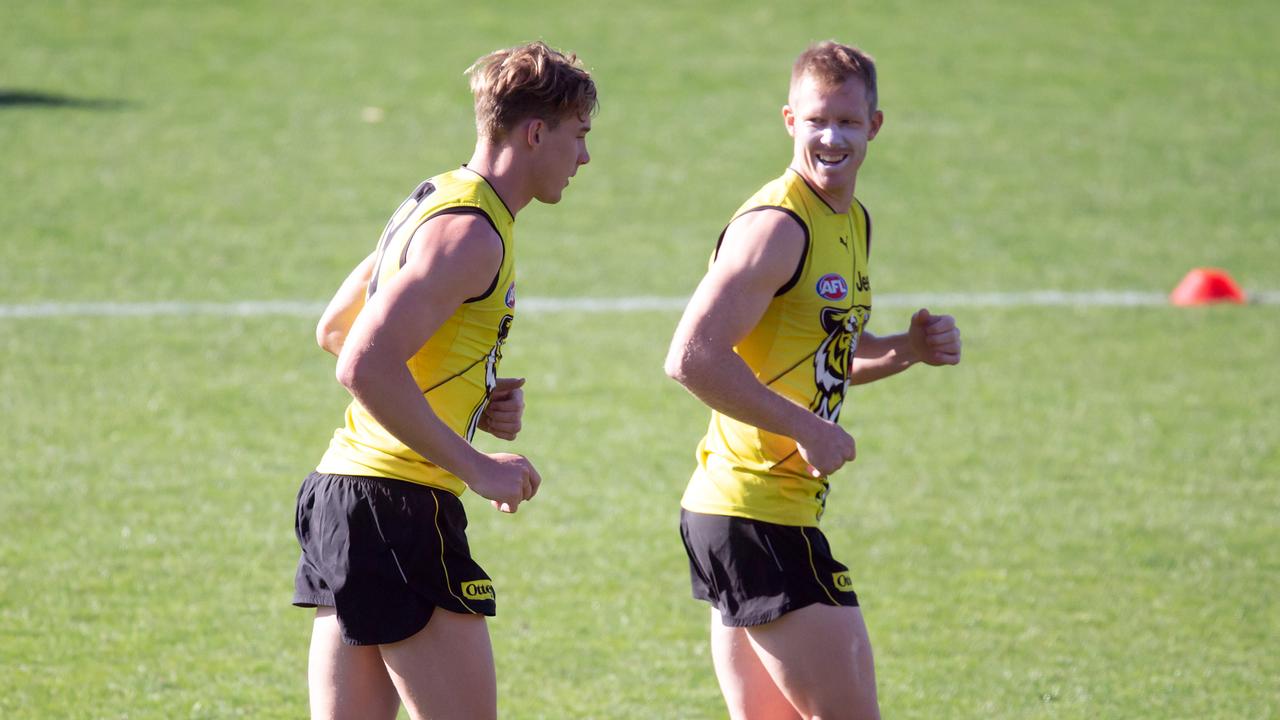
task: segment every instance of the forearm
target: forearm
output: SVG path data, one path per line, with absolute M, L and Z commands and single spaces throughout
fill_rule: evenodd
M 850 367 L 850 384 L 856 385 L 870 383 L 900 373 L 918 362 L 918 358 L 912 347 L 907 333 L 903 333 L 880 337 L 864 332 L 861 338 Z
M 474 476 L 486 458 L 438 417 L 427 401 L 404 363 L 378 358 L 367 358 L 354 362 L 343 362 L 340 358 L 338 379 L 382 427 L 419 455 L 465 481 Z
M 322 349 L 335 356 L 339 355 L 347 337 L 351 325 L 359 311 L 358 307 L 349 310 L 342 315 L 327 319 L 328 322 L 322 322 L 317 331 L 317 342 Z
M 334 355 L 339 355 L 349 332 L 359 314 L 364 307 L 366 290 L 372 272 L 375 256 L 371 254 L 360 263 L 344 281 L 326 307 L 316 327 L 316 339 L 319 346 Z
M 806 428 L 818 421 L 817 417 L 805 407 L 791 401 L 762 384 L 738 354 L 730 350 L 702 349 L 668 359 L 666 370 L 668 374 L 709 407 L 731 418 L 766 431 L 795 439 L 799 438 Z

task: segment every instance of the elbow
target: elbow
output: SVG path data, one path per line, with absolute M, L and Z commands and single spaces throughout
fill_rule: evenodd
M 679 361 L 668 358 L 664 363 L 663 369 L 667 377 L 683 384 L 683 380 L 684 376 L 683 369 Z
M 369 373 L 368 362 L 355 353 L 341 353 L 338 357 L 335 373 L 336 380 L 345 388 L 354 395 Z
M 683 355 L 677 348 L 672 347 L 665 358 L 663 367 L 666 375 L 670 378 L 683 384 L 686 369 Z
M 673 345 L 670 350 L 664 362 L 664 371 L 667 376 L 687 388 L 695 369 L 695 363 L 693 358 L 684 347 Z
M 345 340 L 345 333 L 335 330 L 326 330 L 322 328 L 317 328 L 316 337 L 316 342 L 320 348 L 336 356 L 340 354 L 342 348 Z

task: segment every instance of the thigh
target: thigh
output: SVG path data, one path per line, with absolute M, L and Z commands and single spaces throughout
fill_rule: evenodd
M 496 678 L 491 645 L 484 616 L 457 613 L 438 607 L 424 629 L 405 640 L 379 646 L 383 663 L 412 718 L 482 720 L 497 718 Z
M 308 666 L 308 679 L 311 714 L 312 718 L 394 719 L 398 711 L 399 699 L 376 646 L 356 646 L 343 643 L 336 615 L 332 607 L 318 607 L 314 621 Z
M 873 658 L 867 631 L 859 608 L 816 604 L 788 613 L 774 622 L 745 629 L 757 656 L 782 693 L 803 717 L 819 717 L 825 720 L 879 718 Z
M 798 720 L 799 716 L 772 678 L 756 653 L 745 628 L 724 625 L 720 613 L 713 608 L 711 612 L 711 647 L 716 676 L 727 706 L 731 720 Z

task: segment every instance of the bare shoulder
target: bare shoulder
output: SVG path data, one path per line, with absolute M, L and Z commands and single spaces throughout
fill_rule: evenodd
M 781 241 L 803 241 L 807 232 L 795 215 L 781 208 L 771 207 L 762 207 L 742 214 L 733 220 L 726 231 L 726 240 L 731 235 L 747 235 L 759 237 L 763 239 Z
M 740 215 L 730 224 L 717 251 L 716 265 L 724 264 L 725 269 L 735 268 L 739 271 L 749 271 L 767 285 L 781 286 L 792 276 L 805 251 L 807 232 L 795 217 L 781 209 L 763 208 Z
M 452 266 L 461 262 L 468 269 L 483 271 L 487 268 L 489 273 L 496 272 L 502 260 L 504 251 L 502 239 L 490 221 L 480 212 L 462 212 L 437 215 L 424 223 L 415 233 L 407 250 L 406 260 L 410 263 L 428 263 L 445 262 Z

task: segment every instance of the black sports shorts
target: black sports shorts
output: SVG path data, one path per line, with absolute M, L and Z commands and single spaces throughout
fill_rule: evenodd
M 743 518 L 696 513 L 681 509 L 681 534 L 689 558 L 693 597 L 708 602 L 720 611 L 723 623 L 728 626 L 753 626 L 770 622 L 791 611 L 817 603 L 858 607 L 858 601 L 847 567 L 833 558 L 826 538 L 818 528 L 781 525 Z
M 459 613 L 492 616 L 496 613 L 495 594 L 490 577 L 471 557 L 465 531 L 467 520 L 461 500 L 448 491 L 394 479 L 312 473 L 304 480 L 298 494 L 294 529 L 302 550 L 295 577 L 293 604 L 301 607 L 334 606 L 344 642 L 353 645 L 385 644 L 405 640 L 425 627 L 436 607 Z

